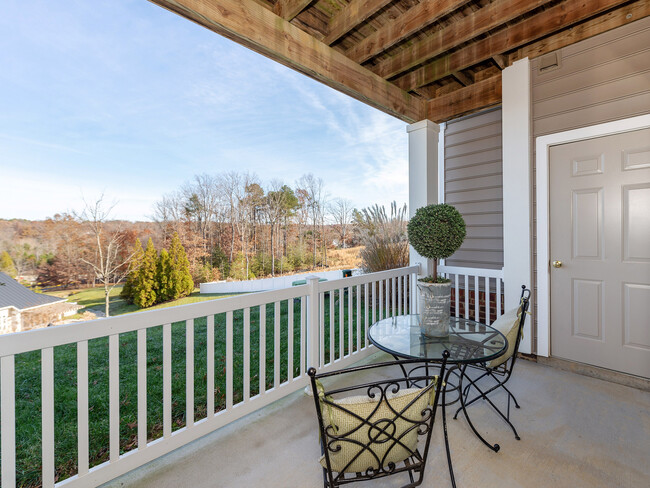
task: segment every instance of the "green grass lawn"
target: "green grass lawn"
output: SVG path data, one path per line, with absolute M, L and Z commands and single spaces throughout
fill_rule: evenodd
M 110 315 L 115 316 L 145 310 L 151 310 L 173 306 L 181 305 L 231 296 L 233 294 L 200 294 L 198 288 L 188 296 L 172 301 L 159 304 L 145 309 L 141 309 L 136 305 L 128 303 L 119 296 L 123 287 L 121 284 L 113 288 L 109 295 Z M 93 312 L 97 311 L 103 313 L 105 309 L 105 302 L 104 289 L 100 287 L 83 289 L 72 293 L 61 291 L 49 294 L 56 296 L 65 297 L 70 302 L 75 302 L 82 306 L 75 318 L 79 318 L 84 312 L 88 311 Z
M 16 355 L 16 433 L 18 486 L 33 487 L 41 485 L 41 394 L 40 351 Z M 58 481 L 74 475 L 77 469 L 77 391 L 76 344 L 55 347 L 55 461 Z M 109 432 L 109 407 L 108 338 L 89 340 L 89 410 L 91 467 L 108 460 Z M 126 452 L 137 447 L 137 349 L 136 332 L 120 334 L 120 451 Z M 162 326 L 147 329 L 147 428 L 149 441 L 162 436 L 163 411 L 162 400 Z M 266 324 L 260 324 L 259 307 L 251 308 L 250 345 L 250 396 L 259 393 L 259 351 L 264 348 L 266 356 L 266 374 L 264 379 L 267 389 L 274 384 L 274 305 L 269 303 L 266 307 Z M 172 421 L 174 430 L 185 426 L 185 385 L 186 379 L 185 322 L 172 324 Z M 194 421 L 207 417 L 207 318 L 194 320 Z M 217 411 L 225 408 L 226 388 L 226 359 L 225 314 L 217 314 L 215 318 L 214 354 L 215 384 L 210 387 Z M 296 300 L 294 306 L 293 364 L 288 366 L 288 301 L 281 302 L 280 313 L 281 330 L 280 377 L 282 383 L 288 379 L 288 367 L 298 376 L 300 369 L 300 301 Z M 233 368 L 233 394 L 235 404 L 243 400 L 243 310 L 234 311 Z M 325 357 L 329 359 L 329 301 L 334 299 L 335 357 L 339 358 L 339 293 L 335 292 L 325 295 Z M 76 294 L 69 298 L 91 309 L 103 304 L 102 290 L 93 289 Z M 134 311 L 117 296 L 111 298 L 113 314 L 128 313 Z M 344 292 L 344 354 L 348 354 L 348 295 Z M 162 306 L 169 306 L 216 298 L 216 296 L 198 296 L 194 295 Z M 356 295 L 353 295 L 353 349 L 356 348 Z M 266 343 L 260 346 L 259 331 L 261 326 L 266 327 Z M 365 318 L 361 317 L 362 345 L 365 334 Z

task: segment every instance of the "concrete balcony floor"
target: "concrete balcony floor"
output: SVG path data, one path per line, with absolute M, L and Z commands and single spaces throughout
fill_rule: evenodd
M 487 487 L 577 487 L 602 488 L 647 486 L 650 478 L 650 393 L 632 388 L 522 360 L 518 362 L 509 386 L 522 405 L 520 410 L 513 409 L 511 417 L 522 439 L 517 442 L 508 426 L 482 401 L 470 407 L 472 421 L 488 440 L 502 445 L 499 453 L 491 452 L 475 437 L 464 419 L 452 420 L 454 409 L 448 415 L 449 436 L 458 488 Z M 314 400 L 302 392 L 298 392 L 143 467 L 108 483 L 105 487 L 205 488 L 224 487 L 292 487 L 311 488 L 322 487 L 322 472 L 317 460 L 320 454 Z M 441 421 L 437 417 L 423 486 L 450 487 L 450 483 L 444 447 Z M 404 478 L 391 477 L 352 486 L 397 487 L 405 483 Z M 378 353 L 371 360 L 390 360 L 388 356 Z M 495 395 L 496 402 L 506 397 Z

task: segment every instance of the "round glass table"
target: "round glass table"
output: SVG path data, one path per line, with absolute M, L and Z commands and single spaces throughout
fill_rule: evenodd
M 372 325 L 367 332 L 371 343 L 380 349 L 392 355 L 397 359 L 422 359 L 432 363 L 441 362 L 445 351 L 450 352 L 446 363 L 451 365 L 445 375 L 441 399 L 442 419 L 445 445 L 452 487 L 456 487 L 448 438 L 446 418 L 446 406 L 459 402 L 463 413 L 474 434 L 487 446 L 496 452 L 500 449 L 498 444 L 490 445 L 476 429 L 470 419 L 465 406 L 465 399 L 463 393 L 463 383 L 468 365 L 475 363 L 485 363 L 501 355 L 507 350 L 508 344 L 506 337 L 493 327 L 470 320 L 454 317 L 450 317 L 450 334 L 444 337 L 426 337 L 419 330 L 419 315 L 403 315 L 384 319 Z M 458 398 L 447 401 L 448 392 L 457 392 Z M 400 365 L 406 378 L 409 374 L 404 367 Z
M 368 332 L 370 342 L 380 349 L 391 354 L 397 358 L 411 358 L 435 361 L 442 361 L 442 355 L 445 350 L 449 351 L 448 364 L 465 364 L 489 361 L 503 354 L 507 348 L 507 340 L 499 331 L 490 326 L 466 319 L 450 317 L 450 335 L 438 338 L 424 336 L 419 329 L 419 315 L 402 315 L 384 319 L 372 325 Z

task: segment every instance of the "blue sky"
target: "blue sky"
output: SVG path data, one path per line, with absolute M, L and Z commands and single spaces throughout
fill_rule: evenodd
M 62 211 L 81 210 L 84 202 L 104 193 L 108 200 L 118 202 L 112 216 L 134 220 L 146 220 L 152 213 L 152 203 L 198 174 L 237 170 L 257 173 L 264 183 L 277 178 L 292 186 L 302 174 L 310 172 L 323 178 L 329 196 L 349 198 L 357 207 L 408 201 L 407 140 L 405 124 L 144 0 L 4 0 L 0 22 L 0 218 L 41 219 Z

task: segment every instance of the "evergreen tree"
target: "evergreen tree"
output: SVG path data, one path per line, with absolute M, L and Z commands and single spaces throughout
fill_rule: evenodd
M 120 294 L 121 297 L 130 303 L 134 303 L 134 292 L 133 288 L 141 265 L 144 257 L 144 252 L 140 240 L 136 239 L 132 253 L 133 257 L 129 265 L 129 272 L 127 276 L 125 284 Z
M 174 293 L 174 288 L 172 282 L 171 283 L 173 265 L 172 261 L 166 249 L 162 249 L 159 256 L 157 264 L 156 280 L 157 290 L 156 298 L 158 303 L 167 301 L 173 299 Z
M 9 275 L 10 277 L 15 278 L 17 273 L 14 263 L 11 257 L 7 251 L 3 251 L 0 255 L 0 271 L 1 271 Z
M 133 302 L 141 308 L 146 308 L 156 303 L 156 287 L 157 253 L 153 245 L 152 239 L 149 238 L 137 276 L 132 286 Z
M 177 299 L 188 295 L 193 291 L 194 285 L 190 271 L 190 265 L 185 250 L 180 241 L 178 234 L 174 232 L 169 250 L 169 257 L 172 263 L 169 283 L 173 291 L 172 295 L 168 299 Z

